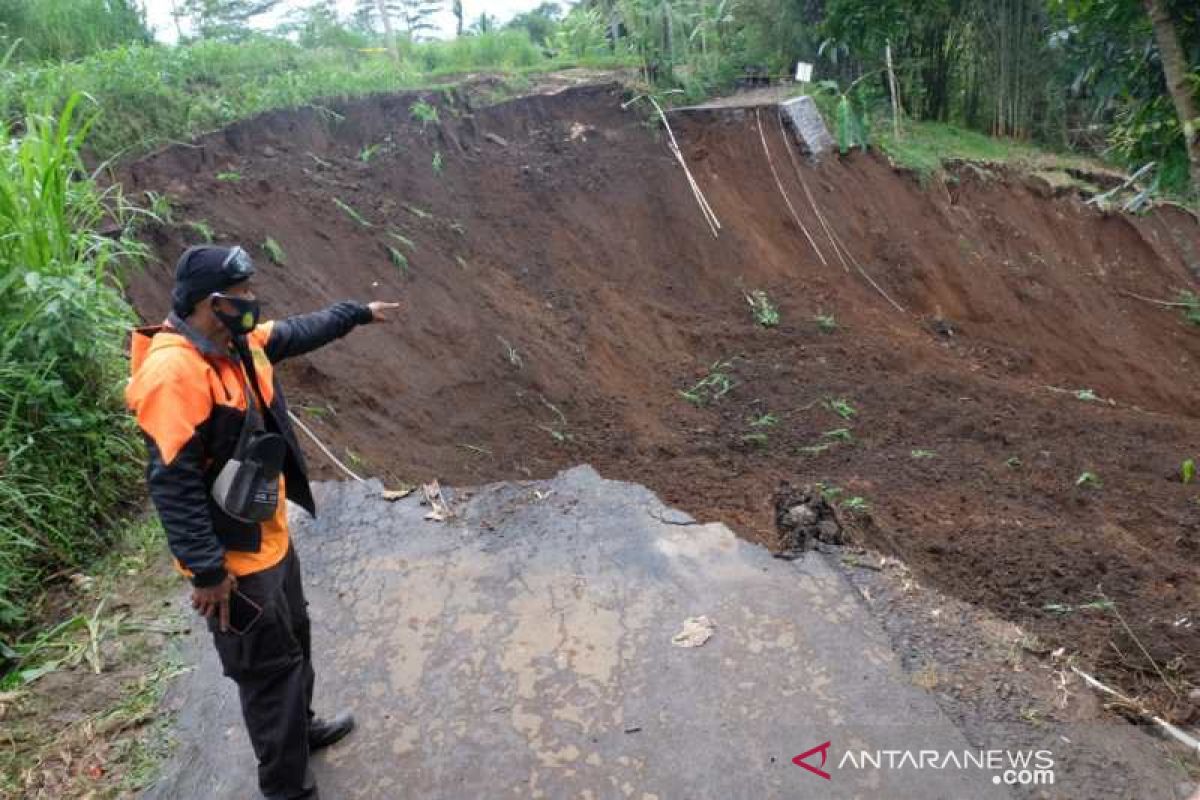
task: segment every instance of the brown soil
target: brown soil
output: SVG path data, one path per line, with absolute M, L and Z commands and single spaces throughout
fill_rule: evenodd
M 726 521 L 748 538 L 774 544 L 772 493 L 779 481 L 835 486 L 870 503 L 858 524 L 860 540 L 906 559 L 921 579 L 1081 652 L 1101 675 L 1132 691 L 1150 693 L 1178 719 L 1197 719 L 1186 690 L 1200 681 L 1199 487 L 1180 482 L 1180 462 L 1199 453 L 1200 331 L 1178 315 L 1118 292 L 1170 298 L 1200 271 L 1200 226 L 1185 213 L 1165 208 L 1144 218 L 1102 214 L 1038 181 L 962 164 L 948 180 L 924 187 L 871 153 L 802 167 L 817 200 L 851 251 L 908 313 L 899 313 L 817 239 L 831 263 L 823 265 L 787 212 L 764 159 L 753 115 L 730 109 L 678 115 L 675 132 L 724 229 L 713 238 L 660 134 L 635 110 L 622 111 L 620 88 L 590 87 L 478 109 L 452 91 L 425 97 L 441 108 L 441 123 L 422 126 L 408 111 L 416 96 L 394 96 L 332 106 L 342 119 L 311 109 L 270 114 L 128 166 L 126 190 L 167 192 L 176 204 L 176 224 L 151 231 L 159 260 L 131 282 L 130 296 L 147 319 L 163 317 L 174 256 L 197 235 L 184 221 L 205 220 L 223 241 L 240 241 L 257 255 L 268 314 L 286 315 L 345 297 L 404 299 L 403 321 L 367 330 L 283 369 L 292 403 L 330 443 L 391 482 L 438 477 L 458 484 L 547 475 L 568 464 L 589 461 L 607 476 L 638 481 L 698 516 Z M 736 386 L 721 399 L 697 408 L 679 395 L 726 358 Z M 805 223 L 820 234 L 786 156 L 774 116 L 763 119 L 779 173 Z M 776 329 L 755 325 L 742 292 L 764 289 L 782 312 Z M 272 265 L 260 245 L 270 235 L 287 251 L 287 266 Z M 1111 611 L 1072 607 L 1110 598 L 1137 640 Z M 1141 651 L 1143 645 L 1184 698 L 1177 700 Z M 836 315 L 837 331 L 823 334 L 813 320 L 816 313 Z M 845 421 L 830 408 L 832 399 L 845 399 L 857 412 Z M 389 262 L 388 245 L 408 256 L 407 273 Z M 364 228 L 333 203 L 337 197 L 372 225 Z M 310 458 L 320 477 L 337 477 L 314 450 Z M 756 429 L 749 421 L 770 412 L 778 423 Z M 382 143 L 368 163 L 358 157 L 364 147 Z M 851 443 L 824 433 L 850 427 Z M 220 172 L 238 172 L 240 182 L 217 181 Z M 1101 482 L 1076 485 L 1086 471 Z M 1075 397 L 1090 388 L 1101 401 Z

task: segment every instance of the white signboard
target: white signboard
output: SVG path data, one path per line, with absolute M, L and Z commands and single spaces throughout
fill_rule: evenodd
M 797 82 L 806 83 L 810 82 L 812 77 L 813 65 L 809 62 L 797 61 L 795 79 Z

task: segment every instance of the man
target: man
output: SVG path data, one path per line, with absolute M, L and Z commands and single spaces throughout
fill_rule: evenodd
M 259 787 L 266 798 L 317 798 L 316 786 L 308 769 L 309 753 L 340 740 L 353 729 L 353 717 L 345 713 L 323 722 L 311 710 L 314 676 L 311 660 L 310 629 L 297 558 L 288 538 L 286 498 L 315 514 L 303 457 L 290 424 L 284 397 L 273 375 L 273 363 L 320 348 L 362 324 L 383 320 L 398 304 L 341 302 L 319 312 L 258 324 L 259 304 L 251 287 L 254 265 L 241 247 L 190 247 L 177 262 L 171 312 L 163 326 L 136 330 L 132 348 L 132 377 L 125 396 L 146 438 L 149 455 L 146 481 L 179 569 L 193 581 L 192 606 L 207 618 L 225 674 L 237 683 L 244 718 L 258 761 Z M 282 459 L 273 482 L 258 484 L 254 499 L 264 501 L 259 523 L 233 512 L 213 483 L 253 430 L 272 434 Z

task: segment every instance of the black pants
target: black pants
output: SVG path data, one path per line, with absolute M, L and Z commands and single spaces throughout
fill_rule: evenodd
M 310 624 L 302 586 L 299 560 L 292 548 L 276 566 L 238 579 L 237 591 L 251 602 L 234 595 L 230 620 L 244 632 L 220 632 L 215 616 L 208 621 L 225 674 L 237 683 L 244 720 L 257 758 L 260 790 L 268 800 L 292 800 L 317 797 L 315 784 L 308 769 L 308 731 L 312 716 L 314 673 L 311 663 Z M 262 607 L 259 615 L 253 606 Z

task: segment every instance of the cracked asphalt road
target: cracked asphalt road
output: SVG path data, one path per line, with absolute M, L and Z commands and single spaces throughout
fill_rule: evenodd
M 451 523 L 426 522 L 416 495 L 394 503 L 381 500 L 379 484 L 317 484 L 318 521 L 296 513 L 293 528 L 313 614 L 318 714 L 352 707 L 360 725 L 351 737 L 313 759 L 323 798 L 797 798 L 801 797 L 980 798 L 1005 796 L 986 769 L 855 769 L 842 761 L 849 750 L 974 750 L 926 692 L 913 685 L 855 591 L 815 553 L 793 563 L 778 560 L 718 524 L 697 524 L 638 485 L 609 481 L 582 465 L 546 481 L 493 485 L 474 491 Z M 221 799 L 255 797 L 255 764 L 239 715 L 234 685 L 222 676 L 207 635 L 198 624 L 185 651 L 197 666 L 171 691 L 178 713 L 176 755 L 147 797 Z M 716 624 L 708 643 L 688 650 L 670 643 L 686 618 L 704 615 Z M 792 763 L 794 757 L 828 741 L 827 779 Z M 819 751 L 804 762 L 822 770 Z

